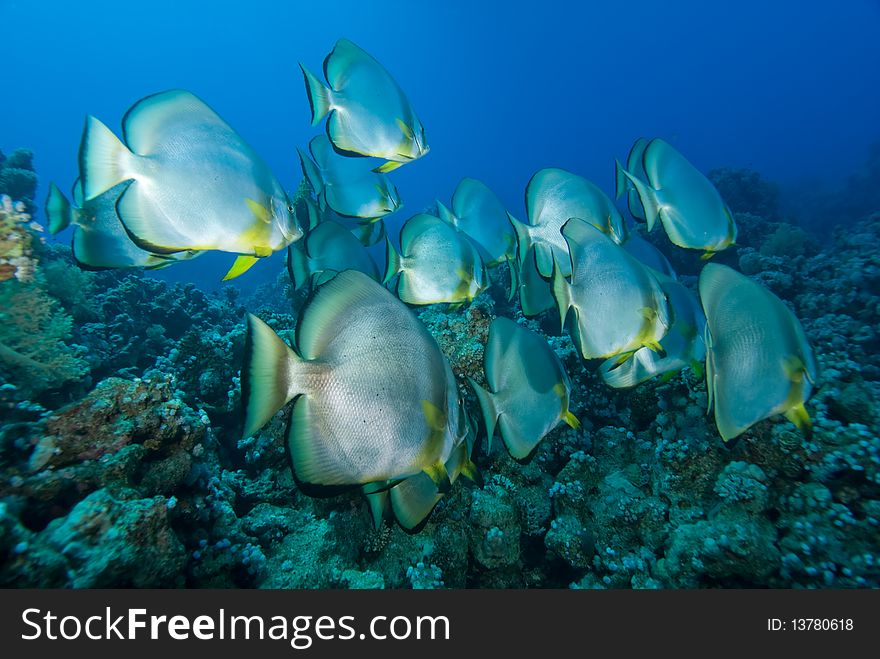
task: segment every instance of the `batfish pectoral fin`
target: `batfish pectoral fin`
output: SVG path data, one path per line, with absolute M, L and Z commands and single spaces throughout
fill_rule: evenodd
M 253 215 L 261 222 L 266 224 L 270 224 L 272 220 L 271 212 L 269 210 L 265 205 L 246 197 L 245 202 Z
M 448 494 L 451 489 L 451 482 L 445 465 L 442 460 L 438 460 L 423 470 L 431 479 L 436 486 L 439 493 L 444 494 Z
M 562 416 L 562 420 L 570 427 L 574 429 L 578 429 L 581 427 L 581 423 L 577 417 L 570 411 L 566 410 Z
M 398 127 L 404 135 L 408 141 L 412 141 L 414 139 L 414 135 L 412 130 L 400 117 L 395 118 L 395 122 Z
M 793 383 L 799 383 L 803 381 L 806 372 L 806 368 L 802 360 L 795 355 L 789 355 L 783 359 L 783 368 L 788 379 Z
M 457 310 L 467 302 L 471 301 L 474 297 L 471 291 L 472 286 L 474 282 L 474 274 L 460 267 L 456 269 L 456 275 L 459 279 L 459 284 L 452 293 L 453 303 L 450 307 L 451 312 Z
M 707 261 L 713 257 L 714 256 L 716 252 L 707 250 L 701 255 L 700 260 L 703 261 Z
M 564 382 L 559 382 L 553 387 L 554 392 L 560 399 L 562 403 L 561 420 L 574 429 L 580 428 L 581 424 L 579 420 L 568 408 L 568 389 Z
M 260 257 L 248 255 L 239 255 L 229 270 L 224 276 L 222 280 L 224 281 L 228 281 L 241 275 L 252 267 L 256 262 L 260 260 Z
M 812 422 L 810 417 L 804 406 L 803 401 L 788 409 L 785 413 L 786 418 L 796 425 L 800 432 L 808 439 L 812 439 Z
M 427 455 L 436 455 L 441 452 L 446 433 L 447 418 L 446 413 L 428 400 L 422 400 L 421 404 L 425 421 L 429 429 L 429 434 L 426 444 Z M 447 494 L 451 488 L 451 482 L 444 461 L 438 457 L 434 462 L 422 469 L 436 485 L 439 493 Z

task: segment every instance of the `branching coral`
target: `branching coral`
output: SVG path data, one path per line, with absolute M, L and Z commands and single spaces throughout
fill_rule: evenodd
M 80 379 L 88 372 L 87 365 L 76 348 L 65 343 L 71 337 L 72 319 L 36 282 L 24 283 L 12 280 L 0 283 L 0 371 L 5 374 L 9 382 L 21 388 L 27 398 L 35 397 L 47 390 L 58 387 L 69 381 Z

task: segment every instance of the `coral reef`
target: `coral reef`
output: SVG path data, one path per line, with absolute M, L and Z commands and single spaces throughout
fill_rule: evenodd
M 37 283 L 23 283 L 16 281 L 0 282 L 0 366 L 0 375 L 8 385 L 17 387 L 25 398 L 35 398 L 47 390 L 84 377 L 88 371 L 86 363 L 81 357 L 83 350 L 69 344 L 72 334 L 72 318 Z
M 0 150 L 0 196 L 4 195 L 16 200 L 23 205 L 22 210 L 30 215 L 34 215 L 36 208 L 34 201 L 38 180 L 33 163 L 33 153 L 26 149 L 16 149 L 6 157 Z
M 749 213 L 771 221 L 779 218 L 779 186 L 763 178 L 759 172 L 749 169 L 718 168 L 708 172 L 708 177 L 730 208 L 735 213 Z
M 494 286 L 463 308 L 429 307 L 415 311 L 450 360 L 467 408 L 476 410 L 467 377 L 483 383 L 483 351 L 492 317 L 505 315 L 544 335 L 572 378 L 571 410 L 583 421 L 580 430 L 561 426 L 547 435 L 528 464 L 512 461 L 500 440 L 479 443 L 475 457 L 486 483 L 479 487 L 459 479 L 416 536 L 390 525 L 374 529 L 369 509 L 358 489 L 325 499 L 305 497 L 292 478 L 285 447 L 286 410 L 253 437 L 240 438 L 240 368 L 244 339 L 243 310 L 255 312 L 284 338 L 291 339 L 304 295 L 292 293 L 286 273 L 247 296 L 231 285 L 212 295 L 188 284 L 162 282 L 139 273 L 81 272 L 65 248 L 42 244 L 24 206 L 7 201 L 0 211 L 0 250 L 29 244 L 0 286 L 0 585 L 61 587 L 463 588 L 880 587 L 880 240 L 880 214 L 869 214 L 820 241 L 805 225 L 786 222 L 778 214 L 775 189 L 752 172 L 726 170 L 712 174 L 736 212 L 742 235 L 737 247 L 715 256 L 761 282 L 794 308 L 816 352 L 821 374 L 808 408 L 814 420 L 813 438 L 805 439 L 782 417 L 763 421 L 725 448 L 707 412 L 705 381 L 690 370 L 628 390 L 611 390 L 597 375 L 598 363 L 582 361 L 552 312 L 528 321 L 505 296 L 504 272 L 493 272 Z M 688 287 L 694 285 L 700 255 L 667 248 Z
M 6 195 L 0 199 L 0 305 L 0 385 L 17 390 L 18 399 L 35 398 L 66 383 L 79 380 L 87 374 L 88 369 L 81 356 L 83 350 L 71 344 L 73 320 L 63 309 L 56 298 L 47 293 L 45 277 L 41 271 L 35 252 L 39 244 L 34 231 L 41 231 L 42 227 L 31 221 L 21 202 L 14 202 Z
M 34 252 L 34 238 L 31 225 L 31 216 L 27 212 L 23 202 L 13 202 L 12 198 L 3 194 L 0 198 L 0 283 L 14 278 L 19 281 L 26 282 L 33 280 L 36 263 Z

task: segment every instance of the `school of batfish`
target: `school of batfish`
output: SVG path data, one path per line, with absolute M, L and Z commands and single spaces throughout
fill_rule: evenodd
M 307 193 L 290 196 L 260 156 L 210 107 L 188 91 L 170 90 L 140 99 L 122 118 L 122 140 L 94 116 L 87 117 L 79 151 L 79 171 L 70 202 L 53 183 L 45 206 L 52 234 L 73 226 L 72 254 L 82 269 L 163 268 L 213 249 L 237 255 L 224 279 L 240 276 L 259 260 L 285 248 L 293 286 L 314 291 L 302 310 L 291 347 L 257 316 L 249 315 L 242 379 L 244 436 L 251 436 L 293 399 L 287 439 L 294 477 L 304 493 L 321 495 L 361 486 L 378 526 L 391 517 L 409 532 L 417 532 L 459 476 L 480 481 L 472 456 L 478 435 L 445 355 L 408 305 L 466 304 L 489 286 L 488 269 L 509 267 L 511 300 L 518 297 L 524 315 L 533 316 L 554 308 L 583 360 L 602 359 L 598 372 L 610 387 L 625 388 L 690 367 L 704 376 L 719 435 L 727 443 L 763 419 L 782 413 L 808 435 L 812 426 L 805 408 L 816 378 L 816 363 L 799 321 L 779 297 L 731 268 L 710 262 L 701 269 L 697 296 L 681 282 L 663 253 L 629 229 L 614 201 L 592 182 L 558 167 L 536 171 L 525 189 L 525 223 L 514 218 L 486 184 L 463 177 L 447 206 L 438 201 L 436 214 L 418 213 L 403 224 L 396 247 L 382 221 L 403 204 L 387 173 L 429 153 L 425 130 L 402 89 L 381 64 L 352 42 L 341 38 L 323 62 L 324 82 L 301 64 L 314 127 L 326 118 L 326 130 L 298 152 Z M 497 431 L 513 459 L 528 460 L 544 436 L 561 423 L 580 427 L 569 407 L 571 381 L 547 340 L 510 319 L 494 318 L 483 355 L 487 387 L 471 382 L 489 445 Z M 639 138 L 624 164 L 616 162 L 616 194 L 650 233 L 658 219 L 673 245 L 702 252 L 703 260 L 735 243 L 737 230 L 733 215 L 711 182 L 666 141 Z M 369 252 L 384 241 L 384 274 Z

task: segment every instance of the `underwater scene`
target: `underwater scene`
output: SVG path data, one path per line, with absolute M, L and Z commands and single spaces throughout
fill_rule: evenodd
M 749 2 L 722 11 L 694 3 L 629 2 L 626 9 L 550 1 L 516 16 L 504 3 L 347 2 L 319 8 L 297 3 L 152 3 L 148 16 L 100 0 L 72 4 L 0 2 L 0 20 L 7 28 L 7 102 L 0 106 L 0 584 L 7 588 L 214 588 L 333 589 L 541 588 L 880 588 L 880 87 L 863 79 L 880 61 L 880 5 L 866 1 L 835 8 Z

